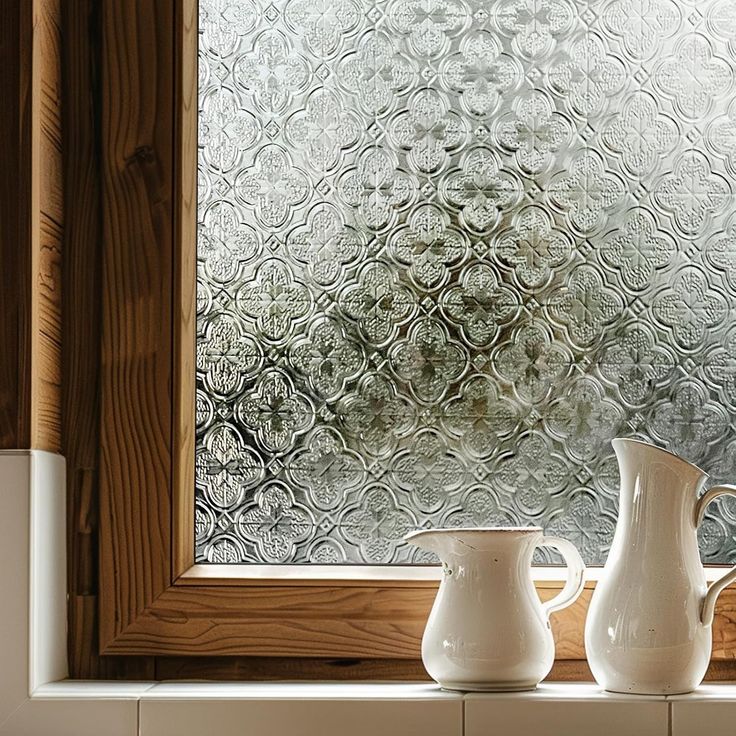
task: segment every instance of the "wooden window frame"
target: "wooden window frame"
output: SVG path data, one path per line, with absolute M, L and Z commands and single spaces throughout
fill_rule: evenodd
M 72 51 L 67 51 L 67 124 L 75 126 L 66 152 L 69 231 L 66 289 L 71 289 L 69 324 L 73 357 L 67 360 L 65 390 L 69 406 L 80 396 L 81 408 L 71 409 L 65 425 L 70 466 L 71 551 L 70 652 L 78 650 L 89 620 L 97 616 L 98 654 L 181 659 L 155 676 L 251 676 L 416 678 L 423 675 L 419 661 L 421 637 L 438 582 L 394 575 L 395 579 L 244 577 L 194 564 L 194 393 L 196 222 L 197 0 L 71 0 L 65 25 Z M 591 679 L 584 655 L 583 624 L 594 583 L 589 582 L 579 601 L 551 618 L 558 654 L 552 679 Z M 714 626 L 714 677 L 736 675 L 736 593 L 727 590 L 720 598 Z M 99 571 L 88 560 L 92 544 L 90 501 L 99 490 Z M 556 595 L 563 583 L 553 580 L 536 583 L 542 599 Z M 80 589 L 95 576 L 99 583 L 92 610 Z M 99 91 L 99 108 L 89 105 L 88 85 Z M 98 57 L 100 77 L 95 85 L 88 64 Z M 101 325 L 94 320 L 95 294 L 102 300 Z M 101 203 L 99 217 L 88 217 L 95 202 Z M 97 171 L 97 184 L 78 191 Z M 89 668 L 72 666 L 72 672 L 89 674 Z M 320 663 L 330 660 L 342 666 L 330 669 Z M 89 17 L 98 22 L 90 36 Z M 79 358 L 91 346 L 100 350 Z M 92 9 L 99 1 L 100 17 Z
M 103 2 L 101 167 L 103 226 L 100 427 L 100 610 L 99 645 L 101 654 L 241 655 L 352 658 L 417 658 L 420 636 L 435 592 L 433 582 L 382 583 L 366 580 L 205 579 L 193 563 L 194 355 L 195 338 L 196 85 L 197 20 L 195 0 L 123 3 L 117 0 Z

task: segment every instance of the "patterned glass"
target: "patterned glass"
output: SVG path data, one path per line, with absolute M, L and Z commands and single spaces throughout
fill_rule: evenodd
M 736 271 L 736 3 L 729 0 L 210 0 L 200 0 L 196 518 L 196 560 L 217 563 L 421 563 L 428 559 L 401 541 L 407 531 L 428 526 L 536 524 L 577 544 L 588 564 L 604 561 L 616 522 L 618 476 L 609 440 L 620 435 L 650 439 L 708 470 L 717 482 L 736 478 Z M 711 509 L 699 536 L 705 561 L 736 560 L 736 502 L 725 500 Z

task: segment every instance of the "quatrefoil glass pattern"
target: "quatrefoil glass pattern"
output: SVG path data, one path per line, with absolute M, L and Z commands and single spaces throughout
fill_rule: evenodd
M 573 540 L 591 565 L 605 560 L 617 517 L 617 468 L 609 440 L 622 435 L 654 440 L 709 471 L 716 482 L 736 482 L 736 318 L 736 166 L 736 11 L 731 0 L 200 0 L 199 88 L 196 496 L 196 558 L 199 562 L 278 564 L 425 564 L 431 559 L 402 543 L 404 533 L 420 527 L 534 524 Z M 736 561 L 736 512 L 728 502 L 711 509 L 700 533 L 706 562 Z

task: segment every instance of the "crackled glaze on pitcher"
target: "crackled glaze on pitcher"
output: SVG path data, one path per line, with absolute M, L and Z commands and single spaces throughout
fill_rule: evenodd
M 500 529 L 447 529 L 416 532 L 407 536 L 408 542 L 437 554 L 443 564 L 442 580 L 422 641 L 422 660 L 430 675 L 446 689 L 472 691 L 505 691 L 533 689 L 550 672 L 554 659 L 554 644 L 548 618 L 550 612 L 567 606 L 577 598 L 583 587 L 584 565 L 575 547 L 565 540 L 544 537 L 540 528 Z M 552 546 L 562 553 L 569 565 L 569 577 L 563 591 L 552 600 L 542 605 L 531 578 L 531 561 L 536 546 Z
M 595 678 L 606 690 L 644 694 L 668 694 L 690 692 L 701 682 L 710 661 L 711 647 L 711 627 L 716 596 L 736 577 L 734 570 L 708 588 L 700 559 L 696 531 L 709 503 L 721 494 L 736 495 L 736 486 L 717 486 L 700 496 L 708 476 L 703 471 L 668 451 L 638 440 L 617 438 L 612 442 L 618 459 L 621 478 L 618 521 L 611 549 L 601 578 L 593 596 L 586 623 L 585 639 L 588 662 Z

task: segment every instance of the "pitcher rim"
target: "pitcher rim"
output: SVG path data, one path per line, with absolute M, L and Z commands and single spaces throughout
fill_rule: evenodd
M 410 532 L 405 535 L 404 539 L 408 539 L 417 535 L 426 533 L 447 534 L 455 534 L 465 532 L 477 533 L 480 532 L 503 532 L 526 533 L 535 533 L 544 531 L 542 527 L 537 526 L 509 527 L 495 526 L 497 527 L 443 527 L 427 529 L 420 529 Z
M 704 470 L 694 463 L 678 455 L 672 451 L 650 442 L 636 438 L 622 437 L 618 437 L 611 440 L 612 447 L 616 448 L 616 443 L 627 442 L 645 446 L 649 448 L 657 450 L 675 459 L 696 470 L 703 475 L 705 479 L 709 478 L 709 473 Z

